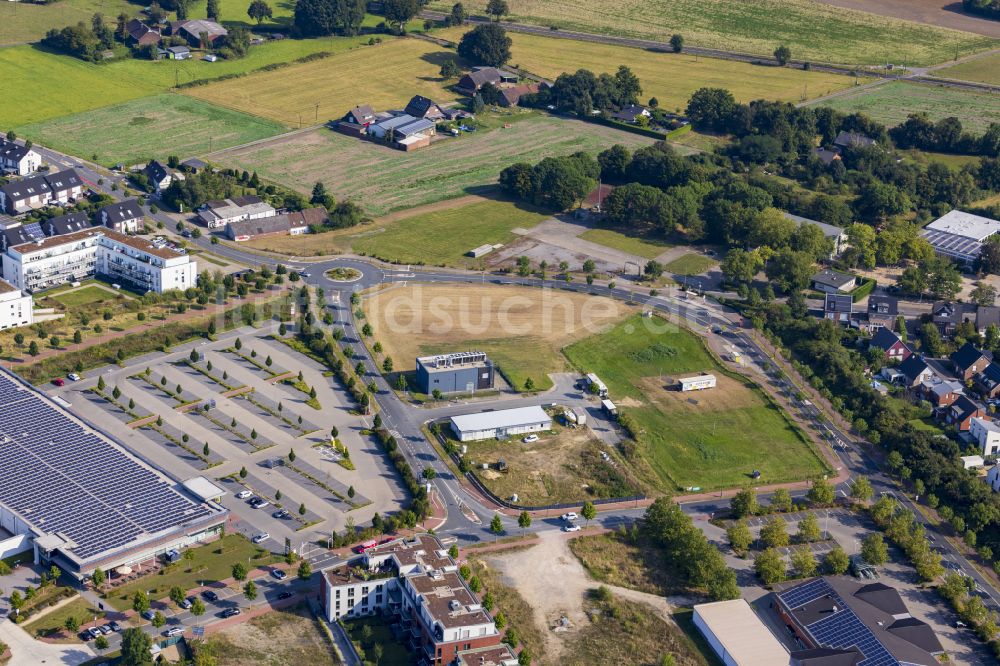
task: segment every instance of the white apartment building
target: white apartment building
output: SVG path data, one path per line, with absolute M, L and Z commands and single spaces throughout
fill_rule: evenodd
M 33 300 L 32 296 L 24 294 L 19 289 L 0 279 L 0 330 L 4 329 L 30 325 L 33 321 Z
M 100 274 L 115 282 L 127 284 L 141 291 L 163 292 L 174 289 L 185 289 L 195 285 L 197 276 L 197 263 L 187 255 L 165 248 L 159 248 L 144 240 L 128 236 L 109 229 L 95 228 L 77 232 L 44 238 L 33 242 L 9 247 L 2 256 L 3 276 L 16 288 L 32 292 L 91 277 Z
M 1000 427 L 989 418 L 973 417 L 970 422 L 970 426 L 969 433 L 978 443 L 982 456 L 987 457 L 1000 453 Z

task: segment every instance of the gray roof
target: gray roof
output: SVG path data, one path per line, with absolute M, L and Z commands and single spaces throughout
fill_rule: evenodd
M 60 235 L 84 230 L 92 227 L 90 219 L 86 213 L 80 212 L 75 212 L 51 218 L 41 224 L 44 229 L 47 236 Z
M 408 124 L 418 119 L 408 114 L 402 114 L 400 115 L 391 117 L 376 123 L 375 126 L 387 130 L 391 130 Z
M 854 146 L 871 146 L 876 144 L 876 141 L 861 133 L 841 131 L 834 141 L 834 145 L 843 147 Z
M 454 427 L 463 432 L 469 432 L 489 430 L 501 427 L 513 427 L 547 422 L 551 422 L 551 417 L 539 406 L 525 407 L 455 416 L 450 419 Z
M 853 300 L 851 296 L 847 294 L 826 294 L 824 309 L 825 312 L 840 312 L 853 313 Z
M 0 161 L 19 162 L 32 150 L 24 145 L 8 141 L 4 138 L 0 138 Z
M 825 269 L 812 276 L 812 282 L 830 286 L 839 289 L 857 278 L 853 275 L 847 274 L 830 269 Z
M 434 128 L 436 124 L 432 121 L 427 119 L 418 119 L 404 125 L 399 126 L 394 129 L 396 133 L 405 137 L 413 135 L 425 130 Z
M 107 216 L 107 223 L 113 224 L 143 218 L 144 214 L 137 199 L 130 199 L 123 201 L 114 203 L 103 207 L 99 212 L 102 222 L 105 215 Z
M 869 295 L 867 310 L 870 315 L 886 317 L 896 317 L 898 314 L 898 299 L 892 296 L 877 294 Z
M 784 216 L 789 219 L 794 221 L 800 225 L 805 224 L 811 224 L 820 228 L 826 238 L 838 238 L 846 233 L 843 228 L 799 216 L 784 211 Z

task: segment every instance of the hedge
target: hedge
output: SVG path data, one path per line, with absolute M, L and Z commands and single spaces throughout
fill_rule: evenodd
M 872 279 L 865 279 L 861 285 L 857 287 L 851 292 L 852 300 L 855 303 L 868 296 L 872 292 L 876 285 L 876 280 Z

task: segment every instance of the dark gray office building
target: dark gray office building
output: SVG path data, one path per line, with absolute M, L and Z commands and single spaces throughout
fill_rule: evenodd
M 492 389 L 494 384 L 494 366 L 484 352 L 462 352 L 433 356 L 416 358 L 416 375 L 419 391 L 429 395 L 436 389 L 443 393 L 470 392 Z

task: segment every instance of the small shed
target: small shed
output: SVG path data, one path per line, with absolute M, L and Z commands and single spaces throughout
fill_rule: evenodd
M 985 464 L 985 459 L 980 455 L 973 455 L 969 456 L 961 456 L 960 459 L 963 465 L 963 468 L 967 470 L 982 468 Z
M 466 255 L 474 258 L 478 258 L 484 256 L 488 254 L 494 250 L 494 246 L 491 244 L 486 244 L 477 247 L 469 251 Z

